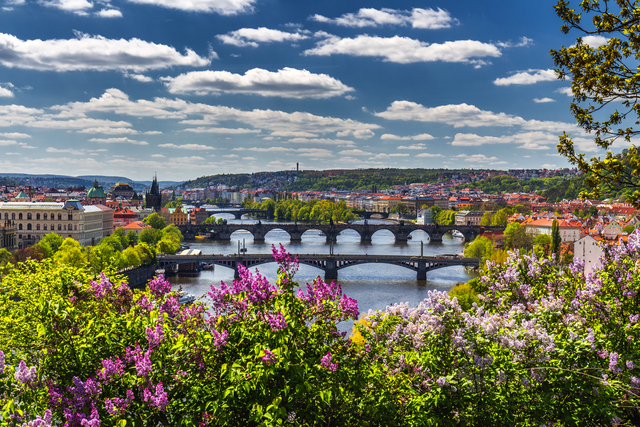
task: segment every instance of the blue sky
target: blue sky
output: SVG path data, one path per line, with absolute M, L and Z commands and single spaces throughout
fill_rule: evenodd
M 0 10 L 0 172 L 119 175 L 148 180 L 156 170 L 161 180 L 184 180 L 203 175 L 291 169 L 299 162 L 302 169 L 390 167 L 549 168 L 569 166 L 556 152 L 557 136 L 565 131 L 576 136 L 578 147 L 587 152 L 594 145 L 576 127 L 569 111 L 569 82 L 556 81 L 549 50 L 574 43 L 575 35 L 563 35 L 551 1 L 523 2 L 481 2 L 464 0 L 443 2 L 375 1 L 177 0 L 4 0 Z

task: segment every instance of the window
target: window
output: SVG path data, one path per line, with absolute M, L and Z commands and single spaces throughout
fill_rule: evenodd
M 67 226 L 65 225 L 63 225 L 63 230 L 66 231 L 67 230 Z
M 51 224 L 50 230 L 53 231 L 55 230 L 55 225 L 53 224 Z
M 62 216 L 59 212 L 58 217 L 59 222 L 61 219 L 62 221 Z
M 36 230 L 39 231 L 40 229 L 40 224 L 36 224 Z
M 4 219 L 7 220 L 8 220 L 9 215 L 7 214 L 9 213 L 5 213 L 4 215 Z
M 47 224 L 44 224 L 43 229 L 45 231 L 47 231 Z
M 47 213 L 44 213 L 43 218 L 45 220 L 49 219 L 47 217 Z
M 36 219 L 39 220 L 41 219 L 41 217 L 40 213 L 37 213 L 36 215 Z
M 73 215 L 70 211 L 68 214 L 68 219 L 69 221 L 73 220 Z
M 24 219 L 23 218 L 23 214 L 21 213 L 19 213 L 18 218 L 20 220 Z
M 58 231 L 61 231 L 62 229 L 62 228 L 61 224 L 58 224 Z
M 13 213 L 11 214 L 12 218 L 10 219 L 15 220 L 15 213 Z
M 74 225 L 74 231 L 77 231 L 77 225 Z
M 33 224 L 29 223 L 27 225 L 27 230 L 30 230 L 28 231 L 32 230 L 32 225 Z
M 32 215 L 29 211 L 29 213 L 27 213 L 27 220 L 32 220 Z
M 22 230 L 23 229 L 23 225 L 21 224 L 19 224 L 18 227 L 19 230 Z

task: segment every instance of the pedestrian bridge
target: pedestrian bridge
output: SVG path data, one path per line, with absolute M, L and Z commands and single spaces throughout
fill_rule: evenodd
M 373 264 L 377 263 L 397 265 L 415 271 L 419 280 L 426 280 L 428 271 L 459 265 L 471 267 L 479 267 L 480 259 L 476 258 L 464 258 L 451 255 L 445 255 L 430 257 L 399 255 L 355 255 L 297 254 L 299 263 L 315 267 L 324 271 L 326 280 L 337 279 L 339 270 L 352 266 L 362 264 Z M 164 255 L 160 254 L 157 258 L 161 268 L 170 268 L 185 263 L 203 262 L 223 266 L 234 269 L 234 277 L 238 278 L 238 264 L 247 267 L 253 267 L 274 262 L 272 254 L 213 255 Z

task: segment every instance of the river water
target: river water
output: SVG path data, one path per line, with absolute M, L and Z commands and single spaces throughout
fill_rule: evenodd
M 388 264 L 365 264 L 345 268 L 338 272 L 338 282 L 342 287 L 343 293 L 357 300 L 360 313 L 366 313 L 369 309 L 382 310 L 393 303 L 408 302 L 411 306 L 415 306 L 426 297 L 429 290 L 447 291 L 457 283 L 466 282 L 477 275 L 461 266 L 454 266 L 427 272 L 427 281 L 417 281 L 415 271 Z M 442 242 L 430 243 L 427 234 L 419 230 L 412 232 L 412 239 L 405 243 L 396 244 L 392 233 L 386 230 L 382 230 L 375 233 L 370 244 L 361 244 L 359 234 L 352 230 L 345 230 L 338 237 L 334 249 L 334 254 L 367 254 L 420 256 L 422 240 L 424 244 L 424 256 L 459 253 L 463 251 L 464 241 L 445 234 Z M 203 254 L 230 254 L 237 253 L 238 243 L 246 245 L 247 253 L 271 253 L 271 245 L 281 243 L 293 254 L 328 254 L 331 246 L 325 242 L 325 236 L 316 231 L 311 230 L 302 235 L 302 242 L 290 243 L 288 234 L 283 231 L 274 230 L 267 234 L 264 242 L 254 242 L 251 233 L 239 231 L 231 235 L 231 242 L 207 241 L 198 240 L 186 242 L 193 249 L 200 249 Z M 174 288 L 182 287 L 184 291 L 197 297 L 205 296 L 212 285 L 219 285 L 220 281 L 231 283 L 233 279 L 233 269 L 215 265 L 215 271 L 205 271 L 195 274 L 181 274 L 167 278 L 174 284 Z M 301 265 L 295 279 L 302 286 L 311 281 L 318 275 L 324 276 L 322 270 L 306 265 Z M 273 281 L 277 278 L 277 266 L 275 262 L 257 267 L 261 274 Z M 256 223 L 254 220 L 234 220 L 232 215 L 221 214 L 230 223 Z M 346 331 L 352 328 L 347 323 L 340 328 Z M 369 220 L 369 224 L 384 223 L 379 220 Z M 206 297 L 202 300 L 206 303 Z

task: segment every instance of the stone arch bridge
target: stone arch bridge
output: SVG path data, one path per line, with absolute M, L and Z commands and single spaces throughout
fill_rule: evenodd
M 299 263 L 312 266 L 323 270 L 326 280 L 338 279 L 338 270 L 359 264 L 380 263 L 396 265 L 416 271 L 417 280 L 426 280 L 428 271 L 458 265 L 473 267 L 479 267 L 480 258 L 461 258 L 453 256 L 428 257 L 393 255 L 349 255 L 297 254 Z M 234 269 L 234 277 L 238 278 L 238 266 L 242 265 L 248 268 L 274 262 L 272 254 L 244 254 L 242 255 L 158 255 L 158 262 L 161 267 L 167 269 L 176 267 L 183 263 L 209 263 Z
M 267 233 L 273 230 L 281 230 L 288 233 L 292 242 L 300 242 L 304 233 L 311 230 L 321 231 L 325 236 L 328 243 L 337 241 L 337 237 L 343 230 L 354 230 L 359 234 L 362 243 L 370 243 L 374 233 L 381 230 L 387 230 L 393 233 L 396 242 L 406 242 L 410 233 L 416 230 L 422 230 L 428 234 L 431 242 L 441 241 L 444 234 L 454 231 L 460 232 L 464 237 L 466 241 L 472 241 L 477 236 L 486 231 L 504 231 L 504 226 L 483 227 L 477 226 L 433 225 L 420 225 L 401 221 L 396 224 L 343 224 L 266 224 L 259 222 L 255 224 L 246 224 L 190 225 L 178 226 L 186 239 L 194 239 L 198 233 L 210 233 L 212 240 L 230 241 L 232 233 L 242 230 L 247 231 L 253 235 L 254 241 L 264 241 Z

